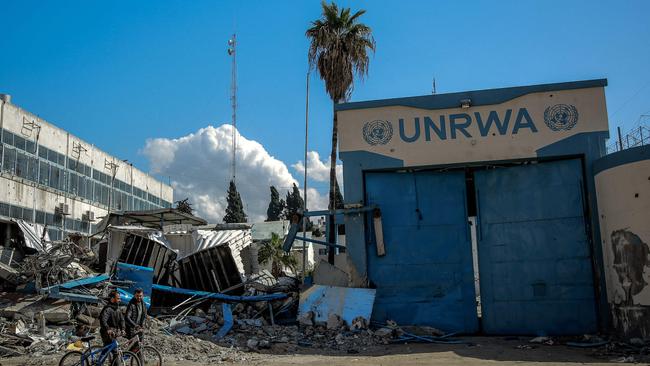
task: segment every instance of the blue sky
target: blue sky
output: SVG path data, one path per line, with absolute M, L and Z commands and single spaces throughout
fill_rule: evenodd
M 0 48 L 0 92 L 12 94 L 15 103 L 122 158 L 128 159 L 147 171 L 148 159 L 140 152 L 147 138 L 184 136 L 210 124 L 217 126 L 230 120 L 230 59 L 226 53 L 226 42 L 235 28 L 239 39 L 239 95 L 238 126 L 244 137 L 261 142 L 270 154 L 290 165 L 303 158 L 304 108 L 307 40 L 303 34 L 310 21 L 320 15 L 319 1 L 3 1 L 0 22 L 3 36 Z M 363 20 L 374 29 L 377 47 L 366 82 L 356 84 L 352 101 L 429 94 L 434 74 L 439 93 L 478 89 L 608 77 L 606 92 L 611 128 L 621 125 L 624 130 L 634 125 L 641 114 L 650 112 L 650 1 L 371 1 L 340 1 L 341 5 L 368 10 Z M 312 78 L 310 147 L 326 157 L 330 141 L 331 105 L 320 80 Z

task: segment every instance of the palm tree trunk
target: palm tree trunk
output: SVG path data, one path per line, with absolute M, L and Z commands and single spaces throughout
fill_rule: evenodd
M 333 101 L 333 118 L 332 141 L 332 145 L 330 159 L 330 175 L 329 198 L 328 210 L 334 210 L 336 207 L 336 197 L 335 193 L 336 181 L 337 143 L 338 145 L 338 126 L 336 110 L 335 109 L 336 101 Z M 333 244 L 336 242 L 336 236 L 337 234 L 336 229 L 335 216 L 331 213 L 329 216 L 328 231 L 328 243 Z M 328 249 L 328 262 L 333 265 L 335 260 L 335 248 L 331 246 Z

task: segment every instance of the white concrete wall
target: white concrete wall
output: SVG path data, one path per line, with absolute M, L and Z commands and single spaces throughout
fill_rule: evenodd
M 614 326 L 619 333 L 628 336 L 650 337 L 650 159 L 612 167 L 599 173 L 595 176 L 607 290 L 607 297 L 611 308 Z

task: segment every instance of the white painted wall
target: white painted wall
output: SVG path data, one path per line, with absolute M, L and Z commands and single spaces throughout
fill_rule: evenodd
M 620 333 L 631 336 L 650 337 L 650 254 L 650 192 L 650 159 L 617 166 L 600 172 L 595 176 L 607 290 L 607 298 L 613 312 L 614 326 Z

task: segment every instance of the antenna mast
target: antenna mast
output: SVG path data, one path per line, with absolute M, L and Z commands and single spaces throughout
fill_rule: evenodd
M 235 182 L 236 178 L 236 158 L 237 144 L 236 139 L 237 133 L 236 116 L 237 100 L 236 102 L 237 86 L 237 76 L 236 53 L 236 35 L 234 32 L 231 39 L 228 42 L 228 53 L 232 58 L 231 85 L 231 92 L 232 122 L 232 164 L 231 168 L 232 172 L 232 181 Z

